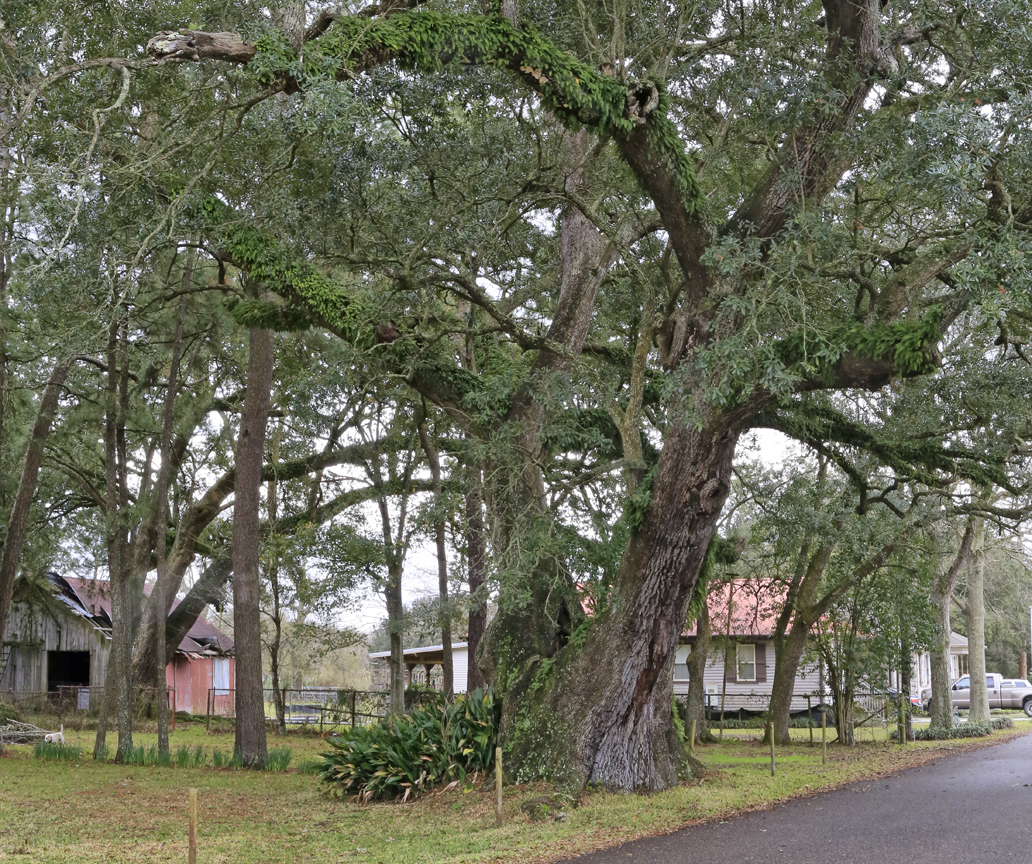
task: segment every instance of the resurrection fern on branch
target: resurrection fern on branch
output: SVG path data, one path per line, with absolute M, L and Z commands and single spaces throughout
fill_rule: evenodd
M 475 64 L 510 70 L 538 93 L 544 106 L 571 129 L 589 128 L 602 137 L 630 140 L 643 126 L 652 159 L 664 163 L 685 214 L 696 217 L 703 212 L 704 199 L 694 167 L 674 124 L 667 115 L 669 104 L 661 84 L 654 82 L 627 82 L 603 73 L 560 48 L 531 24 L 516 27 L 500 14 L 452 14 L 417 8 L 385 17 L 341 16 L 323 34 L 306 45 L 301 58 L 281 32 L 267 32 L 252 46 L 237 41 L 220 52 L 211 46 L 213 35 L 190 32 L 161 32 L 147 44 L 151 55 L 163 59 L 177 55 L 198 59 L 196 36 L 205 36 L 211 50 L 206 55 L 244 64 L 260 83 L 297 90 L 326 79 L 347 79 L 374 67 L 393 63 L 408 72 L 431 73 Z

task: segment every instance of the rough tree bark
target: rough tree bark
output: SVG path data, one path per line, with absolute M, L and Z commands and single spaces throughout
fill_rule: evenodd
M 596 619 L 581 641 L 576 639 L 546 664 L 543 659 L 533 663 L 508 689 L 506 698 L 520 705 L 518 713 L 506 706 L 508 741 L 515 762 L 530 771 L 576 786 L 591 782 L 622 789 L 656 790 L 676 783 L 683 755 L 671 722 L 673 664 L 677 643 L 696 581 L 730 486 L 731 461 L 741 429 L 733 415 L 716 418 L 702 429 L 679 426 L 669 431 L 653 488 L 653 502 L 639 531 L 635 533 L 621 564 L 613 602 Z
M 950 611 L 952 596 L 959 574 L 970 556 L 974 535 L 974 519 L 967 522 L 959 547 L 952 560 L 942 557 L 933 585 L 931 595 L 936 621 L 935 641 L 931 651 L 931 683 L 930 726 L 932 730 L 943 730 L 952 728 L 953 720 L 949 647 L 951 630 Z
M 267 749 L 262 678 L 262 654 L 260 624 L 259 559 L 260 491 L 265 435 L 270 403 L 274 354 L 273 333 L 268 330 L 253 327 L 250 332 L 247 374 L 247 388 L 235 458 L 236 480 L 233 520 L 233 569 L 234 631 L 236 658 L 235 706 L 236 718 L 234 753 L 246 768 L 263 768 L 267 760 Z

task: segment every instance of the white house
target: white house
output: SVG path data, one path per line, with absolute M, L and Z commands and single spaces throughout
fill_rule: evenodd
M 413 683 L 429 683 L 437 689 L 441 689 L 441 665 L 443 661 L 443 645 L 405 649 L 403 653 L 406 670 L 406 686 Z M 467 689 L 468 671 L 468 644 L 464 642 L 452 643 L 453 673 L 453 688 L 455 693 L 465 693 Z M 368 654 L 371 661 L 383 661 L 390 657 L 390 651 L 382 651 Z M 389 680 L 384 676 L 383 681 Z
M 915 698 L 921 698 L 922 692 L 931 687 L 931 655 L 929 651 L 912 654 L 912 665 L 910 685 L 910 697 Z M 962 676 L 968 673 L 968 659 L 969 651 L 967 638 L 951 630 L 949 651 L 950 657 L 950 680 L 955 681 Z M 898 689 L 897 673 L 893 672 L 889 677 L 889 686 Z
M 707 601 L 711 634 L 709 653 L 703 677 L 707 706 L 719 713 L 722 703 L 726 712 L 760 712 L 768 710 L 773 684 L 775 657 L 771 639 L 781 601 L 776 590 L 757 580 L 734 580 L 727 585 L 714 587 Z M 804 662 L 799 669 L 793 690 L 792 712 L 800 712 L 819 705 L 826 690 L 819 665 L 815 662 Z M 698 637 L 693 627 L 682 634 L 676 655 L 673 686 L 675 696 L 687 696 L 689 683 L 687 660 Z

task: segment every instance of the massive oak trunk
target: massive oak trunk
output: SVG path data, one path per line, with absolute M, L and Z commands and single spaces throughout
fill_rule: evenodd
M 574 785 L 592 782 L 620 789 L 655 790 L 674 784 L 683 756 L 672 726 L 672 676 L 675 653 L 689 603 L 730 484 L 731 463 L 740 429 L 725 421 L 701 430 L 676 426 L 668 434 L 652 488 L 651 504 L 639 531 L 633 536 L 621 565 L 614 598 L 582 640 L 576 639 L 550 663 L 533 663 L 509 688 L 502 730 L 516 774 L 543 774 Z M 512 696 L 520 707 L 516 712 L 508 705 Z

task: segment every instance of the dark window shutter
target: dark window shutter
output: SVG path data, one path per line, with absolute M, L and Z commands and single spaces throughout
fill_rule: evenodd
M 763 642 L 758 642 L 755 646 L 756 678 L 757 683 L 763 682 L 767 682 L 766 655 L 767 644 Z
M 725 670 L 725 681 L 732 683 L 737 683 L 737 646 L 732 644 L 730 648 L 726 653 Z

